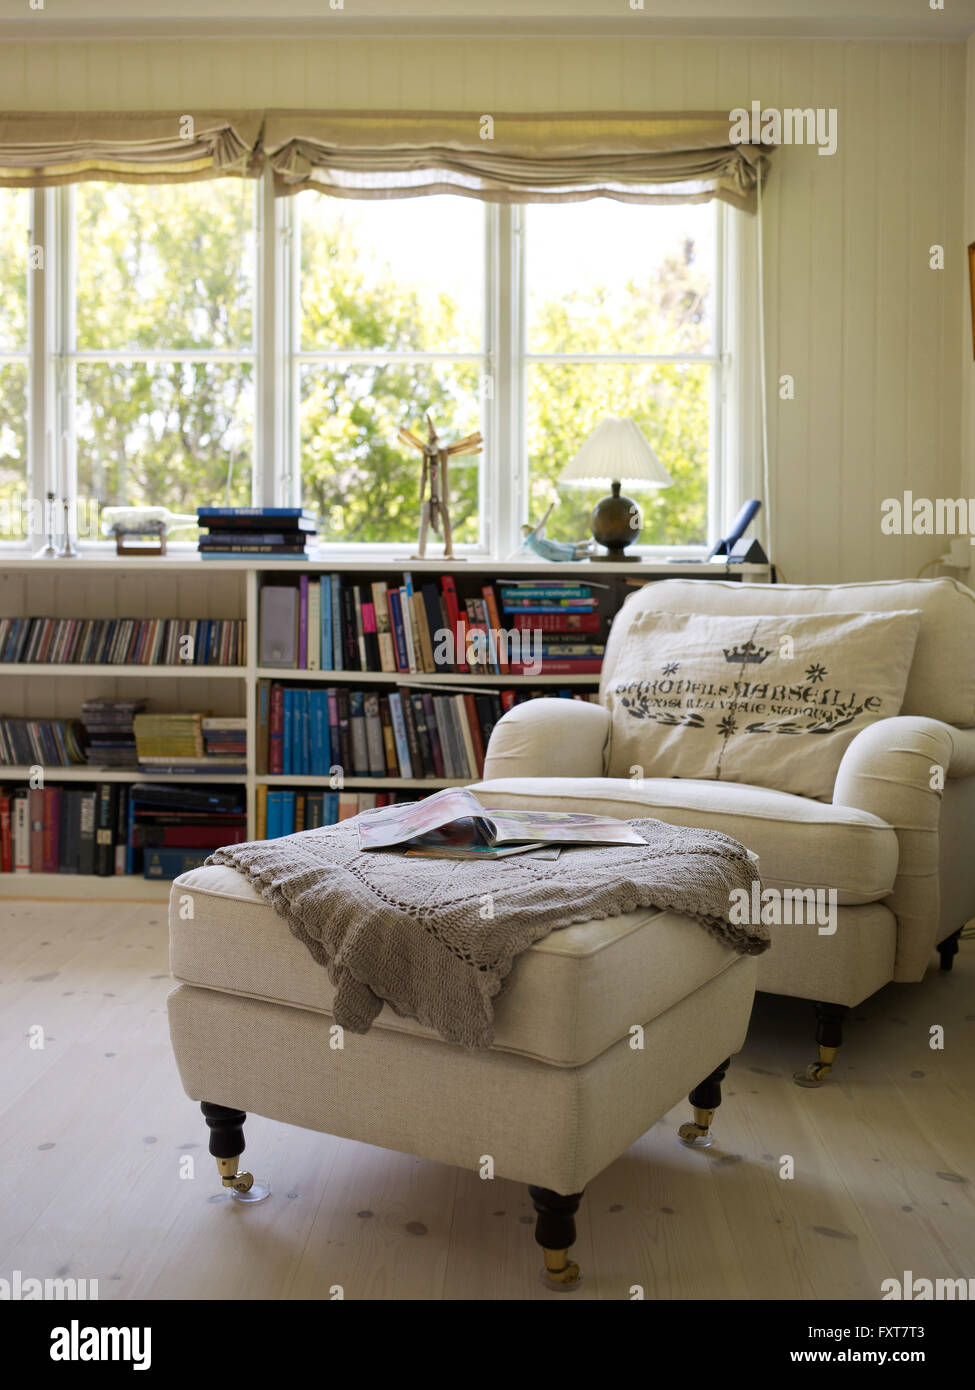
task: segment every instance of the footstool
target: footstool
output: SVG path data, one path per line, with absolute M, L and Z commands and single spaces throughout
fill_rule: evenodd
M 494 1044 L 477 1052 L 446 1043 L 434 1032 L 386 1007 L 365 1035 L 338 1028 L 330 1012 L 333 991 L 327 975 L 243 875 L 225 865 L 194 868 L 174 881 L 170 904 L 171 969 L 179 985 L 168 999 L 171 1037 L 183 1088 L 202 1108 L 224 1186 L 245 1197 L 254 1180 L 238 1170 L 246 1112 L 482 1172 L 489 1155 L 495 1176 L 527 1182 L 537 1215 L 535 1237 L 545 1254 L 544 1276 L 552 1287 L 571 1290 L 579 1280 L 579 1268 L 566 1255 L 575 1238 L 574 1218 L 585 1186 L 689 1091 L 695 1119 L 679 1129 L 684 1143 L 709 1145 L 710 1127 L 728 1060 L 744 1041 L 755 989 L 756 958 L 734 954 L 691 919 L 653 908 L 556 930 L 519 957 L 507 989 L 496 1002 Z

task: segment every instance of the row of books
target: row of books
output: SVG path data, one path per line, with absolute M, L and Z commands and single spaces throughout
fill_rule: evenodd
M 78 874 L 109 876 L 140 873 L 147 879 L 170 879 L 203 862 L 214 848 L 246 839 L 246 815 L 242 793 L 139 783 L 134 784 L 104 783 L 90 787 L 0 788 L 0 872 Z
M 135 716 L 145 711 L 145 699 L 120 699 L 93 698 L 83 701 L 82 716 L 87 744 L 87 760 L 91 765 L 109 768 L 135 768 L 137 764 L 137 752 L 133 722 Z
M 248 555 L 263 555 L 270 559 L 306 559 L 308 545 L 317 545 L 317 522 L 315 513 L 302 508 L 275 508 L 271 507 L 237 508 L 206 507 L 197 509 L 198 523 L 202 533 L 198 542 L 198 551 L 203 559 L 233 559 Z
M 339 766 L 346 775 L 382 778 L 431 778 L 473 780 L 483 775 L 484 755 L 492 730 L 505 711 L 522 700 L 550 692 L 521 690 L 463 691 L 401 687 L 388 693 L 336 687 L 305 688 L 262 679 L 258 682 L 256 764 L 257 774 L 328 776 L 332 769 Z M 569 690 L 556 692 L 564 698 L 580 698 Z
M 241 717 L 211 717 L 198 712 L 169 712 L 153 714 L 142 713 L 134 715 L 133 726 L 138 767 L 142 770 L 176 773 L 246 772 L 246 719 Z
M 332 792 L 310 792 L 273 788 L 259 783 L 256 789 L 256 839 L 261 840 L 335 824 L 367 810 L 391 804 L 403 795 L 390 792 L 368 793 L 350 791 Z
M 69 618 L 25 617 L 21 618 L 0 618 L 0 663 L 20 663 L 135 665 L 240 665 L 246 661 L 246 622 L 242 619 L 125 618 Z
M 86 763 L 84 731 L 80 721 L 72 719 L 35 719 L 2 717 L 0 721 L 0 766 L 26 766 L 37 764 L 44 766 L 68 766 Z
M 572 585 L 553 581 L 542 584 L 499 582 L 500 598 L 493 584 L 481 586 L 480 594 L 460 598 L 453 575 L 415 585 L 410 571 L 404 573 L 404 585 L 347 583 L 340 574 L 301 577 L 298 583 L 265 583 L 260 600 L 260 666 L 304 670 L 348 670 L 411 674 L 598 674 L 604 649 L 598 604 L 591 585 Z

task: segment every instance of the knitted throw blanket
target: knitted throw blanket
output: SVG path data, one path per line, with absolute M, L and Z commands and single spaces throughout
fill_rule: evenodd
M 731 892 L 759 881 L 755 866 L 740 843 L 716 831 L 671 826 L 651 818 L 631 821 L 647 845 L 564 849 L 555 862 L 511 857 L 489 862 L 408 858 L 396 852 L 360 852 L 355 817 L 334 826 L 218 849 L 206 862 L 230 865 L 247 877 L 328 974 L 335 990 L 334 1019 L 350 1032 L 366 1032 L 386 1002 L 398 1013 L 436 1030 L 445 1041 L 486 1049 L 493 1039 L 493 1001 L 506 988 L 516 957 L 555 929 L 649 907 L 674 910 L 695 920 L 738 954 L 761 954 L 771 944 L 766 926 L 730 923 Z

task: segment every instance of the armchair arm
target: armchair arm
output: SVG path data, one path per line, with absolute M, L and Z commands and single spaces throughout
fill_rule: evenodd
M 894 828 L 899 842 L 898 872 L 888 904 L 898 921 L 894 979 L 901 982 L 921 979 L 938 938 L 940 922 L 940 824 L 943 789 L 947 778 L 975 775 L 975 730 L 962 730 L 936 720 L 921 717 L 902 716 L 880 720 L 860 732 L 847 748 L 837 773 L 833 801 L 875 814 Z
M 538 698 L 523 702 L 510 709 L 494 727 L 486 753 L 483 780 L 511 777 L 598 777 L 604 775 L 611 723 L 609 710 L 590 702 L 557 698 Z

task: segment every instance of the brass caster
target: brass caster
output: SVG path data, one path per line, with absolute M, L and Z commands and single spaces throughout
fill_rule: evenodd
M 694 1107 L 694 1121 L 679 1126 L 678 1137 L 681 1143 L 687 1147 L 698 1148 L 707 1148 L 713 1144 L 713 1137 L 710 1126 L 715 1110 Z
M 545 1267 L 541 1272 L 542 1282 L 548 1288 L 557 1292 L 571 1292 L 578 1288 L 582 1279 L 579 1267 L 575 1262 L 568 1260 L 568 1250 L 552 1250 L 544 1249 Z
M 229 1189 L 229 1196 L 237 1202 L 254 1203 L 262 1201 L 271 1196 L 269 1184 L 255 1182 L 254 1176 L 249 1172 L 238 1172 L 238 1159 L 234 1158 L 217 1158 L 217 1163 L 223 1187 Z
M 819 1047 L 820 1061 L 808 1064 L 804 1071 L 794 1073 L 793 1079 L 797 1085 L 806 1088 L 819 1088 L 832 1069 L 838 1048 L 822 1046 Z

